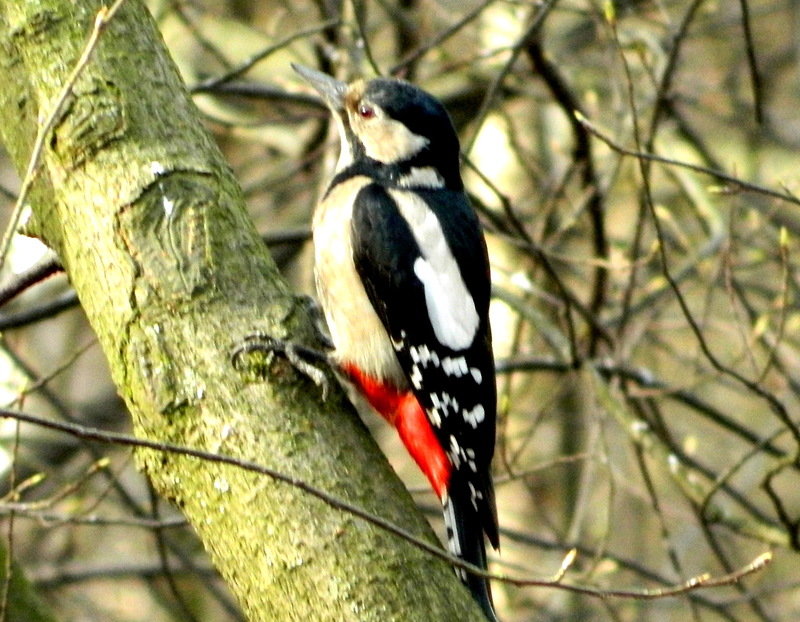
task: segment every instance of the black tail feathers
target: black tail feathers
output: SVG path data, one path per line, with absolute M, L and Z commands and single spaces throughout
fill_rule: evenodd
M 484 532 L 487 528 L 482 524 L 481 515 L 473 504 L 473 498 L 467 485 L 462 491 L 458 486 L 451 486 L 443 505 L 444 519 L 447 531 L 448 547 L 452 554 L 482 569 L 487 569 L 486 550 Z M 472 594 L 481 607 L 490 622 L 499 622 L 494 609 L 490 587 L 488 579 L 469 573 L 463 569 L 456 568 L 456 573 Z M 493 527 L 496 534 L 496 523 Z

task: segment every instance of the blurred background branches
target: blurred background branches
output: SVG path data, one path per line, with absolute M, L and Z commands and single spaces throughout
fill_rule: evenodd
M 800 92 L 800 4 L 793 0 L 716 3 L 709 0 L 379 1 L 150 0 L 149 5 L 202 113 L 244 188 L 253 218 L 296 291 L 312 294 L 307 224 L 338 149 L 323 106 L 291 72 L 290 62 L 300 62 L 345 78 L 381 74 L 409 78 L 442 99 L 461 133 L 467 188 L 488 232 L 494 284 L 492 317 L 499 371 L 500 418 L 496 472 L 503 553 L 492 559 L 492 571 L 530 577 L 555 576 L 570 550 L 577 552 L 562 581 L 607 590 L 673 586 L 705 573 L 727 576 L 768 550 L 775 556 L 768 568 L 727 586 L 653 599 L 599 598 L 553 589 L 494 585 L 503 620 L 794 620 L 800 618 L 800 485 L 800 425 L 799 200 Z M 1 506 L 5 544 L 61 620 L 237 620 L 241 615 L 178 512 L 159 501 L 133 467 L 128 448 L 114 449 L 8 420 L 3 423 L 2 468 L 7 488 Z M 17 235 L 6 259 L 1 290 L 0 397 L 1 405 L 124 432 L 130 424 L 75 297 L 51 256 L 33 240 Z M 438 508 L 391 432 L 368 416 L 366 420 L 436 526 Z M 0 201 L 8 219 L 20 184 L 6 158 L 0 162 Z

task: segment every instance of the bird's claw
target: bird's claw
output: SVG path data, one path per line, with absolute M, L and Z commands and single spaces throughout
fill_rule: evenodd
M 282 354 L 297 371 L 311 380 L 322 392 L 323 400 L 327 399 L 329 388 L 329 381 L 325 371 L 320 367 L 330 365 L 326 353 L 305 346 L 276 338 L 262 332 L 256 332 L 245 336 L 243 342 L 235 346 L 231 353 L 231 361 L 236 369 L 243 369 L 242 356 L 253 353 Z

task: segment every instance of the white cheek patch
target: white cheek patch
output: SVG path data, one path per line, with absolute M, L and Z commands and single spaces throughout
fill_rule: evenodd
M 442 228 L 437 218 L 424 201 L 415 194 L 406 191 L 390 190 L 391 195 L 407 223 L 423 255 L 415 261 L 414 272 L 423 285 L 427 310 L 436 338 L 444 345 L 454 350 L 462 350 L 468 348 L 474 340 L 480 321 L 473 299 L 466 286 L 456 261 L 446 242 Z
M 350 118 L 353 129 L 358 139 L 363 145 L 367 156 L 385 164 L 390 164 L 409 159 L 424 149 L 429 142 L 427 138 L 413 133 L 402 123 L 379 114 L 379 116 L 369 120 L 363 120 L 354 116 Z

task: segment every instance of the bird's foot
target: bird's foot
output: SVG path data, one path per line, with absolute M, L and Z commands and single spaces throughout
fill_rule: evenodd
M 245 369 L 254 370 L 261 375 L 266 375 L 271 372 L 272 363 L 276 354 L 282 355 L 297 371 L 311 380 L 316 385 L 321 388 L 323 399 L 327 398 L 329 387 L 329 379 L 323 368 L 331 366 L 327 353 L 307 346 L 276 338 L 265 333 L 258 331 L 245 336 L 242 342 L 236 345 L 231 352 L 231 362 L 236 369 L 241 371 Z M 244 358 L 254 354 L 261 354 L 265 358 L 258 362 L 244 361 Z

